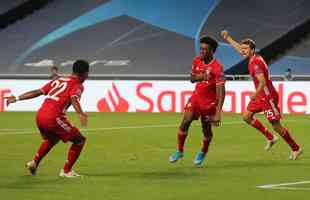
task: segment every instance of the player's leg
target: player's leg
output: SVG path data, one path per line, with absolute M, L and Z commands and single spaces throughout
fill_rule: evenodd
M 42 142 L 33 159 L 33 160 L 30 161 L 26 163 L 26 166 L 32 175 L 35 175 L 36 173 L 36 171 L 42 159 L 53 147 L 55 145 L 58 143 L 59 139 L 55 138 L 44 138 Z
M 252 101 L 251 101 L 248 106 L 247 110 L 243 113 L 243 119 L 246 123 L 250 125 L 254 128 L 258 130 L 260 133 L 264 135 L 267 141 L 267 143 L 265 147 L 265 150 L 269 150 L 276 142 L 278 138 L 274 136 L 273 135 L 259 120 L 254 117 L 254 116 L 256 113 L 261 111 L 260 105 Z
M 27 165 L 26 166 L 29 171 L 32 175 L 35 175 L 40 162 L 49 151 L 58 143 L 59 139 L 51 134 L 49 128 L 47 128 L 48 120 L 41 118 L 37 116 L 37 120 L 36 120 L 38 128 L 43 139 L 43 140 L 33 159 L 25 164 Z
M 73 127 L 66 117 L 59 117 L 55 119 L 58 126 L 56 134 L 61 140 L 65 143 L 69 141 L 73 143 L 72 144 L 68 152 L 67 159 L 65 163 L 63 168 L 60 173 L 59 176 L 64 177 L 68 177 L 68 178 L 80 176 L 71 169 L 79 157 L 82 150 L 86 141 L 86 139 L 80 132 L 76 127 Z
M 213 137 L 212 127 L 207 117 L 201 117 L 201 121 L 203 136 L 204 134 L 203 139 L 201 151 L 197 154 L 195 159 L 194 162 L 195 165 L 200 166 L 203 162 L 206 155 L 209 149 L 209 147 Z
M 179 129 L 177 133 L 177 139 L 178 145 L 177 150 L 174 154 L 170 156 L 169 161 L 172 163 L 176 162 L 178 160 L 183 157 L 184 147 L 185 142 L 187 137 L 189 128 L 191 124 L 194 119 L 194 113 L 191 111 L 185 111 L 184 115 L 183 113 L 183 118 L 179 127 Z
M 73 143 L 72 144 L 68 152 L 68 156 L 64 166 L 63 171 L 61 171 L 60 176 L 67 177 L 73 177 L 80 176 L 72 170 L 73 165 L 75 164 L 78 159 L 83 148 L 85 144 L 86 140 L 86 139 L 83 135 L 79 133 L 80 134 L 74 134 L 77 135 L 69 140 Z
M 193 112 L 189 111 L 188 111 L 184 113 L 183 118 L 179 127 L 178 134 L 178 150 L 181 152 L 185 151 L 184 150 L 184 145 L 186 138 L 187 137 L 189 128 L 191 124 L 194 119 L 194 115 Z
M 288 130 L 289 129 L 284 128 L 280 122 L 280 120 L 275 120 L 271 121 L 272 126 L 275 131 L 283 138 L 290 147 L 292 151 L 288 159 L 295 160 L 302 154 L 302 150 L 298 144 L 295 141 L 292 137 Z

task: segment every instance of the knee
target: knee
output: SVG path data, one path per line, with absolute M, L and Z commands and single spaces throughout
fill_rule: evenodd
M 252 119 L 251 115 L 249 115 L 245 113 L 245 114 L 242 115 L 243 120 L 247 123 L 250 124 L 252 120 Z
M 188 119 L 184 119 L 181 124 L 180 127 L 181 130 L 186 131 L 187 131 L 192 121 L 193 120 Z
M 211 141 L 213 137 L 213 133 L 211 132 L 204 132 L 204 140 L 206 140 Z
M 72 140 L 73 143 L 79 145 L 84 145 L 86 141 L 86 137 L 80 134 L 80 135 Z
M 286 131 L 286 129 L 281 126 L 282 125 L 277 122 L 273 122 L 275 123 L 272 123 L 272 127 L 274 131 L 275 131 L 281 135 L 284 135 Z
M 59 139 L 55 137 L 56 138 L 52 137 L 54 138 L 43 139 L 46 141 L 46 140 L 53 144 L 57 144 L 59 140 Z
M 204 137 L 208 139 L 212 139 L 213 135 L 213 134 L 212 130 L 208 129 L 203 129 L 202 132 L 203 130 Z

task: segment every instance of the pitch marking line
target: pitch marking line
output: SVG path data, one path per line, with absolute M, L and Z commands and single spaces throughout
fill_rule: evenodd
M 178 127 L 178 124 L 159 124 L 157 125 L 144 125 L 138 126 L 140 125 L 134 126 L 129 126 L 111 127 L 95 128 L 83 129 L 82 127 L 81 131 L 89 132 L 94 132 L 98 131 L 111 130 L 131 129 L 138 129 L 157 128 L 171 128 Z M 36 129 L 0 129 L 0 135 L 10 135 L 27 134 L 31 134 L 39 131 Z M 228 125 L 234 125 L 238 124 L 245 125 L 245 122 L 244 122 L 240 120 L 239 121 L 223 122 L 222 124 L 223 126 Z M 302 120 L 287 120 L 284 122 L 299 122 L 304 123 L 304 121 Z M 191 126 L 200 126 L 200 124 L 194 124 Z
M 94 128 L 82 129 L 84 128 L 79 129 L 83 132 L 84 130 L 86 133 L 89 132 L 104 131 L 109 130 L 113 130 L 132 129 L 138 129 L 157 128 L 171 128 L 178 127 L 178 124 L 158 124 L 156 125 L 146 125 L 128 126 L 112 127 Z M 0 135 L 4 135 L 31 134 L 35 132 L 38 132 L 38 130 L 34 129 L 0 129 Z M 232 121 L 230 122 L 226 122 L 221 125 L 245 124 L 244 122 L 240 121 Z M 191 126 L 201 126 L 198 124 L 194 124 Z
M 310 181 L 301 181 L 297 182 L 284 183 L 276 184 L 269 184 L 265 185 L 257 186 L 257 188 L 264 189 L 268 189 L 285 190 L 295 190 L 310 191 L 310 187 L 306 188 L 302 187 L 286 187 L 288 186 L 299 185 L 310 184 Z

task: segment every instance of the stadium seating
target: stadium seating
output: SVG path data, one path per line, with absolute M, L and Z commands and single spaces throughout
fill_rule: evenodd
M 0 31 L 0 41 L 6 48 L 0 61 L 0 71 L 1 77 L 24 76 L 48 76 L 50 66 L 55 65 L 59 66 L 62 73 L 68 73 L 73 59 L 82 58 L 89 60 L 92 65 L 92 76 L 102 78 L 144 78 L 169 79 L 186 78 L 191 68 L 191 61 L 195 54 L 195 37 L 188 37 L 154 23 L 153 25 L 142 18 L 135 17 L 124 14 L 100 21 L 102 14 L 101 10 L 109 14 L 114 12 L 109 6 L 118 0 L 110 1 L 80 0 L 73 4 L 68 1 L 55 1 L 24 19 Z M 250 37 L 256 40 L 258 48 L 263 48 L 293 28 L 308 16 L 310 1 L 268 0 L 246 1 L 238 0 L 234 1 L 224 0 L 220 1 L 214 0 L 216 3 L 214 9 L 203 24 L 200 35 L 207 33 L 220 41 L 220 46 L 216 55 L 223 63 L 226 71 L 242 59 L 220 39 L 219 32 L 224 29 L 228 29 L 235 38 L 239 40 L 243 37 Z M 272 74 L 283 73 L 289 66 L 294 73 L 296 68 L 297 73 L 310 74 L 310 70 L 304 70 L 306 65 L 310 64 L 309 55 L 309 42 L 306 42 L 272 64 L 271 68 Z M 96 23 L 66 34 L 65 31 L 73 27 L 85 23 L 80 16 L 95 16 L 98 15 Z M 177 1 L 171 1 L 171 8 L 176 9 L 181 8 L 182 4 Z M 195 15 L 188 14 L 188 20 L 195 20 Z M 168 20 L 172 22 L 178 18 L 163 18 L 162 21 Z M 159 1 L 151 7 L 156 9 L 156 5 L 167 1 Z M 203 0 L 198 0 L 197 4 L 204 2 Z

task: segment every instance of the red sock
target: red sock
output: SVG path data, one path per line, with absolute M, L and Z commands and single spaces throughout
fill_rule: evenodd
M 264 128 L 264 126 L 259 120 L 255 119 L 251 122 L 251 126 L 252 126 L 261 132 L 268 140 L 272 140 L 273 138 L 272 132 L 271 134 L 265 126 Z
M 211 137 L 207 138 L 209 137 L 204 137 L 203 142 L 203 146 L 201 150 L 202 152 L 207 153 L 208 151 L 209 146 L 212 140 L 212 138 Z
M 53 141 L 46 139 L 41 143 L 41 144 L 35 155 L 33 159 L 35 162 L 37 166 L 38 166 L 41 160 L 52 148 L 55 144 L 57 144 L 58 141 Z
M 179 130 L 177 135 L 178 143 L 178 151 L 183 152 L 184 150 L 184 146 L 187 135 L 186 132 L 185 132 L 181 130 Z
M 70 172 L 73 165 L 74 165 L 78 158 L 82 150 L 85 143 L 83 142 L 84 143 L 76 144 L 72 144 L 69 150 L 68 154 L 68 158 L 64 166 L 64 168 L 63 168 L 65 173 L 66 173 Z
M 291 136 L 287 129 L 284 129 L 286 130 L 282 133 L 284 134 L 281 134 L 282 138 L 287 142 L 293 151 L 295 151 L 299 150 L 300 147 L 299 146 L 294 140 Z

